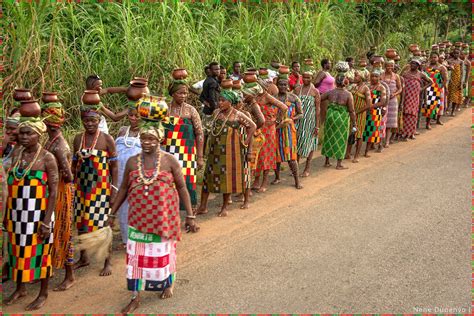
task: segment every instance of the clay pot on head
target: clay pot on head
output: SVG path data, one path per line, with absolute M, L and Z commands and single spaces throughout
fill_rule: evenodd
M 420 50 L 418 50 L 420 49 L 416 50 L 412 52 L 414 56 L 421 56 L 422 54 Z
M 144 78 L 135 77 L 130 81 L 130 85 L 128 89 L 127 90 L 127 98 L 132 101 L 136 101 L 140 99 L 144 94 L 149 94 L 150 92 L 147 86 L 148 80 Z
M 259 76 L 264 76 L 268 75 L 268 69 L 266 68 L 260 68 L 258 72 Z
M 37 117 L 41 115 L 41 108 L 38 102 L 38 100 L 34 100 L 32 99 L 30 100 L 24 100 L 20 101 L 21 105 L 20 106 L 19 111 L 22 117 Z
M 313 60 L 309 58 L 307 59 L 305 59 L 304 62 L 306 65 L 313 65 Z
M 187 69 L 181 68 L 177 68 L 179 69 L 175 69 L 172 71 L 172 75 L 173 79 L 178 80 L 183 80 L 187 78 L 188 74 L 186 70 Z
M 255 68 L 249 68 L 245 71 L 248 73 L 250 73 L 257 74 L 258 72 L 259 71 Z
M 463 43 L 461 42 L 455 42 L 454 46 L 457 48 L 458 48 L 462 47 Z
M 100 99 L 99 92 L 96 90 L 85 90 L 83 95 L 81 99 L 84 104 L 91 105 L 95 105 L 99 104 L 101 100 Z
M 462 47 L 465 48 L 463 49 L 469 48 L 469 44 L 467 43 L 463 43 Z
M 373 64 L 378 63 L 384 63 L 384 60 L 382 56 L 378 55 L 374 55 L 373 57 L 372 55 L 372 62 Z
M 235 80 L 231 82 L 233 83 L 232 89 L 236 90 L 240 90 L 242 88 L 241 83 L 241 81 L 239 80 Z
M 409 45 L 409 49 L 411 53 L 412 51 L 412 53 L 417 50 L 419 50 L 419 46 L 416 44 L 413 44 Z
M 386 50 L 385 55 L 388 59 L 393 59 L 397 54 L 396 50 L 390 48 Z
M 14 100 L 17 101 L 29 100 L 32 99 L 32 95 L 30 90 L 28 89 L 20 88 L 16 88 L 18 89 L 14 89 L 13 96 Z
M 290 71 L 289 66 L 284 65 L 280 65 L 279 69 L 279 73 L 282 74 L 289 74 Z
M 58 93 L 56 92 L 43 92 L 42 95 L 42 99 L 43 103 L 48 103 L 59 102 L 58 95 Z
M 257 78 L 255 73 L 253 72 L 248 72 L 248 71 L 244 73 L 243 78 L 243 79 L 245 83 L 250 83 L 257 82 Z
M 224 89 L 231 89 L 233 87 L 233 83 L 232 79 L 223 79 L 221 82 L 220 86 Z

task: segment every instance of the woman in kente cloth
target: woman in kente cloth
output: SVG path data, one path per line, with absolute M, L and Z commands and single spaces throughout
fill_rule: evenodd
M 142 152 L 128 159 L 125 169 L 124 177 L 112 209 L 110 225 L 113 226 L 115 215 L 121 205 L 127 197 L 129 203 L 126 276 L 127 280 L 127 289 L 133 293 L 130 302 L 122 309 L 121 313 L 130 313 L 140 306 L 140 291 L 155 291 L 162 292 L 161 299 L 172 297 L 174 285 L 176 280 L 177 263 L 176 250 L 177 241 L 181 240 L 181 225 L 179 207 L 180 202 L 184 205 L 187 213 L 185 222 L 187 231 L 197 232 L 198 228 L 195 222 L 189 195 L 182 171 L 182 165 L 174 156 L 160 149 L 160 145 L 164 137 L 164 131 L 160 122 L 146 121 L 141 122 L 140 137 Z
M 277 86 L 279 90 L 277 97 L 278 100 L 286 105 L 288 109 L 285 111 L 279 111 L 278 115 L 279 121 L 276 127 L 277 151 L 277 161 L 275 171 L 275 180 L 270 184 L 278 184 L 281 182 L 280 175 L 280 167 L 282 162 L 287 162 L 294 178 L 296 189 L 302 189 L 299 179 L 297 158 L 297 133 L 295 125 L 295 122 L 302 117 L 301 101 L 295 94 L 288 92 L 288 82 L 287 75 L 279 74 L 277 81 Z
M 367 112 L 371 107 L 371 96 L 370 91 L 363 78 L 362 74 L 360 70 L 354 70 L 354 77 L 350 92 L 352 93 L 353 97 L 354 108 L 356 116 L 356 126 L 357 130 L 354 135 L 356 147 L 355 153 L 352 162 L 357 163 L 359 162 L 358 157 L 359 159 L 360 150 L 362 146 L 362 139 L 366 124 Z M 351 154 L 352 146 L 349 142 L 347 148 L 345 159 L 351 159 Z
M 204 135 L 199 114 L 194 107 L 186 103 L 188 92 L 188 88 L 184 80 L 175 80 L 168 86 L 168 92 L 172 99 L 170 104 L 167 118 L 163 123 L 165 130 L 165 138 L 163 148 L 166 152 L 173 154 L 182 166 L 182 170 L 193 208 L 195 208 L 197 204 L 196 182 L 197 178 L 196 171 L 204 166 L 203 153 L 203 149 Z M 184 210 L 183 203 L 180 208 Z
M 127 117 L 130 125 L 128 126 L 122 126 L 119 130 L 115 143 L 117 152 L 118 168 L 118 184 L 121 185 L 123 178 L 126 164 L 129 158 L 141 152 L 141 146 L 139 136 L 139 115 L 137 110 L 135 101 L 129 101 L 129 105 Z M 128 202 L 124 201 L 119 210 L 119 221 L 123 246 L 125 248 L 127 242 L 128 230 Z
M 392 60 L 388 60 L 385 65 L 385 72 L 381 76 L 382 82 L 386 83 L 390 91 L 389 98 L 387 105 L 386 124 L 386 134 L 384 147 L 388 148 L 395 132 L 398 127 L 398 101 L 397 96 L 402 92 L 402 88 L 400 79 L 399 75 L 394 72 L 394 68 L 395 62 Z
M 276 151 L 277 147 L 276 138 L 276 119 L 278 110 L 287 111 L 287 106 L 268 93 L 269 89 L 274 85 L 264 81 L 259 81 L 259 84 L 251 85 L 246 84 L 243 90 L 244 100 L 248 96 L 253 97 L 260 108 L 265 120 L 261 130 L 264 137 L 264 141 L 256 159 L 255 178 L 251 189 L 259 193 L 263 193 L 267 190 L 268 182 L 268 172 L 276 168 Z M 254 147 L 252 141 L 252 150 L 250 154 L 251 158 Z M 260 184 L 260 176 L 263 172 L 263 178 Z
M 442 104 L 441 100 L 443 96 L 442 92 L 444 84 L 447 80 L 447 74 L 446 69 L 439 64 L 438 59 L 438 53 L 431 51 L 429 63 L 425 69 L 426 74 L 430 77 L 433 82 L 433 84 L 428 87 L 426 91 L 426 99 L 421 109 L 421 113 L 426 119 L 426 129 L 431 129 L 431 120 L 436 119 L 439 123 L 439 114 Z
M 319 129 L 320 101 L 320 93 L 311 82 L 312 76 L 312 72 L 303 72 L 303 85 L 295 88 L 294 92 L 300 99 L 302 103 L 302 107 L 303 117 L 296 123 L 297 135 L 297 141 L 298 163 L 301 156 L 306 158 L 305 168 L 300 177 L 308 177 L 310 174 L 311 162 L 314 152 L 317 148 L 318 142 L 317 138 Z
M 371 107 L 367 112 L 365 129 L 363 135 L 363 141 L 366 142 L 366 147 L 364 157 L 368 158 L 369 157 L 368 153 L 370 146 L 381 142 L 381 138 L 380 134 L 381 130 L 381 123 L 384 112 L 383 107 L 385 106 L 386 94 L 386 89 L 380 82 L 381 71 L 378 69 L 371 71 L 370 78 L 369 88 L 371 100 Z
M 337 159 L 336 170 L 348 169 L 342 165 L 342 161 L 345 157 L 349 133 L 351 129 L 349 123 L 351 123 L 352 128 L 352 132 L 356 132 L 356 119 L 353 102 L 353 95 L 345 88 L 345 84 L 349 82 L 346 79 L 345 74 L 349 69 L 349 65 L 345 62 L 339 61 L 336 66 L 338 73 L 336 77 L 336 88 L 326 93 L 321 96 L 321 101 L 328 101 L 328 106 L 325 123 L 325 140 L 321 150 L 321 154 L 326 157 L 325 167 L 331 167 L 329 159 L 332 158 Z
M 74 141 L 74 152 L 72 164 L 72 170 L 75 180 L 75 188 L 74 205 L 76 226 L 79 235 L 94 232 L 104 227 L 117 191 L 118 171 L 117 155 L 114 141 L 111 136 L 100 131 L 98 127 L 100 119 L 99 106 L 89 105 L 83 105 L 81 108 L 81 118 L 85 131 L 75 136 Z M 81 250 L 81 256 L 78 262 L 75 263 L 74 270 L 89 265 L 89 258 L 85 250 Z M 107 276 L 112 274 L 110 259 L 111 252 L 105 261 L 103 270 L 100 272 L 100 276 Z
M 223 204 L 221 210 L 218 214 L 219 217 L 227 216 L 227 208 L 230 194 L 237 193 L 244 193 L 244 159 L 250 159 L 251 152 L 247 152 L 247 157 L 243 157 L 242 145 L 251 148 L 253 132 L 255 132 L 256 126 L 250 118 L 231 106 L 238 103 L 238 97 L 236 93 L 230 90 L 222 90 L 219 99 L 219 108 L 214 112 L 211 123 L 211 128 L 208 140 L 209 152 L 204 173 L 203 185 L 201 197 L 201 202 L 196 214 L 204 214 L 208 212 L 207 208 L 209 193 L 223 193 Z M 245 126 L 247 136 L 246 140 L 242 143 L 240 128 L 241 125 Z
M 45 149 L 52 153 L 56 160 L 58 166 L 59 176 L 58 189 L 55 212 L 54 241 L 52 256 L 53 262 L 53 267 L 57 269 L 65 269 L 65 276 L 64 281 L 53 291 L 64 291 L 68 289 L 75 283 L 75 279 L 73 271 L 74 257 L 74 251 L 72 241 L 73 200 L 74 191 L 73 176 L 70 168 L 72 155 L 70 148 L 61 131 L 61 127 L 64 123 L 65 119 L 65 112 L 62 104 L 58 102 L 45 103 L 42 110 L 42 116 L 47 127 L 47 131 L 49 139 L 45 145 Z
M 449 65 L 452 67 L 450 81 L 449 79 L 448 90 L 449 90 L 448 99 L 449 104 L 452 104 L 451 116 L 455 116 L 455 110 L 459 108 L 462 103 L 463 99 L 462 90 L 462 67 L 464 63 L 459 57 L 461 52 L 457 48 L 453 51 L 452 56 L 448 61 Z
M 410 68 L 403 73 L 402 76 L 405 82 L 405 91 L 403 109 L 403 122 L 402 141 L 407 141 L 407 138 L 415 139 L 416 126 L 418 118 L 420 99 L 420 91 L 425 89 L 434 83 L 425 73 L 420 71 L 421 61 L 414 57 L 410 62 Z M 428 82 L 422 88 L 422 81 Z
M 40 136 L 46 132 L 46 127 L 39 117 L 22 117 L 19 126 L 19 143 L 22 147 L 12 156 L 12 166 L 8 171 L 8 193 L 6 218 L 4 223 L 8 234 L 8 248 L 10 268 L 9 274 L 11 279 L 17 284 L 16 289 L 10 297 L 3 303 L 8 306 L 27 294 L 25 284 L 37 280 L 41 280 L 41 285 L 38 297 L 26 307 L 26 310 L 37 310 L 43 306 L 48 296 L 48 283 L 53 271 L 51 254 L 54 240 L 52 230 L 54 226 L 54 213 L 57 195 L 58 177 L 58 169 L 55 157 L 40 145 Z

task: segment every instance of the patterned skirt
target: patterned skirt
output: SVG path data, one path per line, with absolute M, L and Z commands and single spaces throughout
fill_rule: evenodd
M 344 159 L 346 152 L 349 133 L 350 125 L 349 113 L 348 112 L 347 107 L 334 103 L 329 104 L 325 122 L 325 132 L 324 141 L 321 152 L 321 155 L 331 158 L 338 159 Z
M 393 97 L 395 98 L 390 99 L 388 103 L 387 110 L 387 117 L 386 128 L 398 128 L 398 101 L 397 97 Z
M 268 126 L 265 124 L 261 129 L 264 136 L 265 140 L 259 154 L 258 159 L 256 171 L 258 173 L 265 170 L 272 170 L 276 169 L 276 154 L 277 150 L 276 135 L 276 129 L 274 124 Z
M 110 212 L 111 180 L 108 161 L 108 153 L 104 151 L 92 150 L 90 157 L 79 160 L 78 165 L 78 173 L 76 177 L 75 186 L 74 206 L 76 226 L 79 232 L 86 233 L 95 231 L 104 227 Z M 84 151 L 84 154 L 88 153 Z
M 130 225 L 128 230 L 127 253 L 127 260 L 126 267 L 127 287 L 129 291 L 162 291 L 169 287 L 175 282 L 176 274 L 176 241 L 163 238 L 155 234 L 143 233 Z
M 55 214 L 56 218 L 56 222 L 54 228 L 54 234 L 55 238 L 52 253 L 53 263 L 53 267 L 58 269 L 63 268 L 65 264 L 71 266 L 74 262 L 74 252 L 72 240 L 72 229 L 73 207 L 73 203 L 74 187 L 72 183 L 65 183 L 61 176 L 58 186 L 58 191 Z
M 277 139 L 278 145 L 277 158 L 277 162 L 279 163 L 293 160 L 297 160 L 297 134 L 295 126 L 293 121 L 291 121 L 288 126 L 277 129 Z
M 8 235 L 9 277 L 15 282 L 21 282 L 26 283 L 35 280 L 51 277 L 53 271 L 51 254 L 54 240 L 54 231 L 50 236 L 47 240 L 41 240 L 38 234 L 41 221 L 43 221 L 47 211 L 48 200 L 47 195 L 48 195 L 47 174 L 43 171 L 29 171 L 22 180 L 17 180 L 13 175 L 14 170 L 8 174 L 8 185 L 9 195 L 7 201 L 6 228 Z M 54 213 L 51 220 L 51 226 L 54 226 Z
M 456 64 L 451 72 L 451 78 L 449 82 L 448 89 L 449 92 L 448 97 L 448 101 L 457 104 L 461 104 L 463 99 L 462 92 L 462 80 L 461 75 L 462 71 L 461 66 L 462 65 Z
M 426 93 L 426 98 L 422 105 L 421 112 L 424 117 L 434 119 L 436 118 L 439 112 L 441 104 L 440 105 L 441 95 L 441 89 L 435 84 L 427 88 Z
M 210 133 L 208 140 L 209 153 L 207 159 L 203 183 L 203 188 L 205 192 L 216 193 L 242 193 L 244 190 L 244 162 L 243 151 L 241 150 L 240 131 L 238 126 L 228 126 L 232 123 L 228 122 L 219 135 L 215 136 Z M 220 131 L 220 125 L 214 129 Z
M 363 141 L 370 143 L 379 143 L 381 138 L 380 132 L 381 130 L 381 123 L 382 119 L 381 108 L 376 108 L 368 111 L 366 119 L 366 125 L 363 136 Z
M 361 139 L 363 135 L 363 133 L 365 129 L 367 113 L 365 112 L 360 112 L 362 113 L 356 114 L 356 123 L 357 131 L 355 135 L 356 140 L 357 139 Z M 361 111 L 365 106 L 366 105 L 365 100 L 365 95 L 359 92 L 357 92 L 353 94 L 354 98 L 354 104 L 355 112 Z
M 266 140 L 264 135 L 260 129 L 255 132 L 252 144 L 252 152 L 251 156 L 250 165 L 251 170 L 255 170 L 257 168 L 257 164 L 260 152 Z
M 166 134 L 163 150 L 175 156 L 182 166 L 182 171 L 184 176 L 187 189 L 191 199 L 191 205 L 197 205 L 196 180 L 197 161 L 196 150 L 196 142 L 192 120 L 188 118 L 184 118 L 169 116 L 169 122 L 162 124 L 165 128 Z M 180 209 L 184 210 L 184 205 L 180 205 Z
M 316 128 L 316 111 L 313 96 L 301 96 L 303 117 L 296 123 L 297 135 L 297 152 L 300 157 L 306 157 L 313 151 L 317 149 L 318 141 L 317 137 L 314 136 L 314 132 Z

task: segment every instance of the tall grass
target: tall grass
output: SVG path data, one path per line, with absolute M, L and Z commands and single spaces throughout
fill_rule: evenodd
M 9 56 L 5 65 L 4 90 L 4 101 L 8 109 L 12 101 L 11 92 L 14 87 L 21 86 L 32 88 L 35 95 L 40 96 L 41 91 L 51 90 L 58 91 L 69 114 L 68 126 L 77 128 L 80 97 L 84 89 L 84 79 L 91 73 L 98 73 L 106 86 L 127 85 L 132 76 L 144 76 L 149 78 L 150 88 L 154 93 L 165 94 L 171 71 L 177 67 L 186 67 L 190 74 L 189 81 L 196 81 L 203 78 L 203 66 L 214 59 L 230 68 L 234 60 L 239 60 L 247 67 L 267 66 L 275 58 L 286 64 L 311 56 L 317 62 L 323 58 L 340 59 L 350 55 L 356 57 L 364 55 L 370 45 L 378 45 L 380 52 L 389 47 L 397 48 L 404 58 L 407 45 L 414 41 L 427 47 L 426 38 L 431 38 L 432 22 L 428 21 L 410 32 L 391 32 L 383 25 L 388 21 L 377 21 L 370 24 L 368 19 L 356 9 L 357 4 L 314 3 L 262 3 L 258 4 L 202 2 L 190 3 L 167 0 L 155 3 L 140 3 L 125 0 L 121 3 L 111 2 L 102 3 L 28 2 L 5 2 L 4 13 L 6 30 L 4 56 Z M 105 96 L 105 102 L 116 110 L 125 104 L 124 96 Z

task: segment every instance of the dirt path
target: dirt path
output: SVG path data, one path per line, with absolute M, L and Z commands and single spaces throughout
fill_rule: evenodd
M 419 136 L 417 140 L 393 145 L 382 154 L 373 153 L 371 158 L 362 160 L 359 164 L 345 163 L 350 169 L 343 171 L 322 168 L 323 160 L 321 156 L 314 160 L 312 177 L 303 180 L 304 189 L 296 192 L 287 171 L 283 172 L 284 180 L 280 186 L 254 197 L 250 210 L 239 210 L 237 202 L 233 205 L 228 218 L 216 218 L 217 202 L 210 209 L 210 214 L 200 220 L 201 233 L 193 235 L 186 235 L 178 247 L 178 278 L 174 298 L 163 301 L 155 294 L 146 292 L 139 313 L 321 313 L 389 312 L 394 313 L 444 312 L 434 308 L 460 308 L 452 313 L 467 313 L 470 305 L 470 175 L 468 171 L 470 160 L 470 110 L 465 110 L 453 118 L 445 119 L 447 123 Z M 125 252 L 114 252 L 114 276 L 99 278 L 100 265 L 95 264 L 79 272 L 76 286 L 65 293 L 50 292 L 49 301 L 38 313 L 117 313 L 130 297 L 124 275 Z M 29 285 L 29 296 L 13 306 L 4 308 L 5 313 L 20 313 L 37 292 L 37 286 Z M 58 273 L 51 283 L 51 288 L 58 284 L 62 275 Z M 12 292 L 7 283 L 5 296 Z

